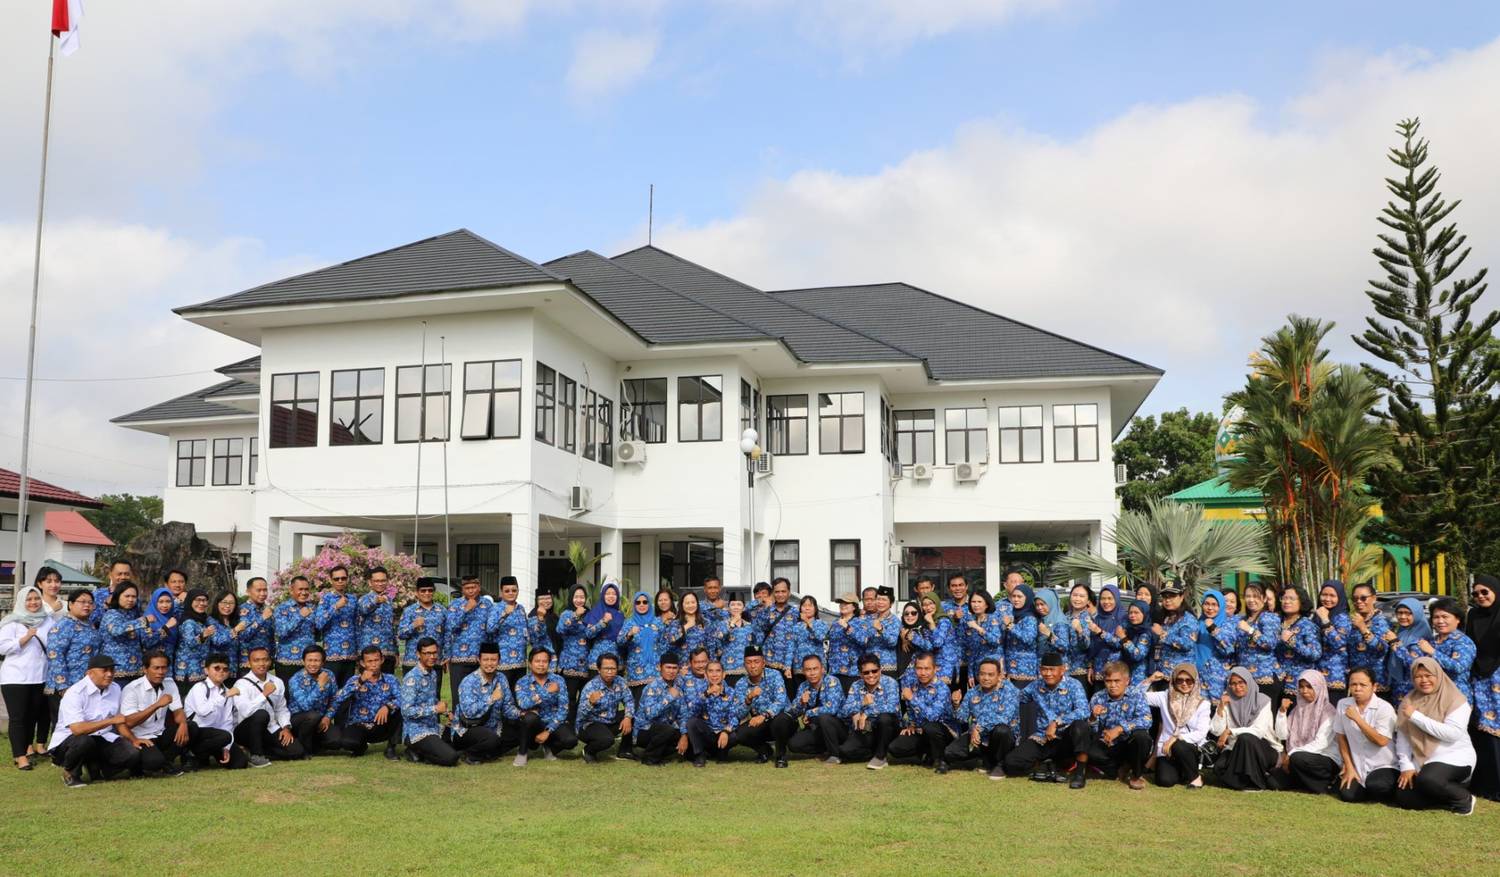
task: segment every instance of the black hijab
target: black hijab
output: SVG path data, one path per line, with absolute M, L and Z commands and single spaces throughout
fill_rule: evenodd
M 1477 685 L 1480 679 L 1491 676 L 1500 666 L 1500 624 L 1495 623 L 1497 610 L 1500 605 L 1500 579 L 1487 574 L 1476 574 L 1475 583 L 1484 585 L 1497 595 L 1497 601 L 1486 607 L 1471 605 L 1465 625 L 1467 635 L 1476 643 L 1476 654 L 1471 670 Z

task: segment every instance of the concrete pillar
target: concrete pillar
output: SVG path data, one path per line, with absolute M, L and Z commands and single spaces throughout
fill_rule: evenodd
M 723 561 L 722 580 L 727 585 L 746 586 L 753 585 L 753 581 L 744 577 L 749 574 L 744 567 L 745 559 L 743 546 L 745 535 L 739 528 L 731 529 L 726 527 L 722 531 Z M 701 582 L 690 582 L 690 587 L 700 587 Z
M 652 593 L 656 591 L 660 585 L 659 552 L 659 538 L 655 535 L 641 534 L 638 539 L 640 546 L 640 573 L 641 581 L 636 583 L 638 587 Z
M 394 554 L 400 552 L 400 536 L 396 531 L 390 530 L 381 530 L 379 533 L 381 550 L 387 554 Z
M 279 519 L 268 519 L 252 529 L 251 540 L 251 575 L 265 576 L 269 581 L 282 566 L 279 559 Z
M 603 557 L 600 563 L 601 575 L 601 581 L 610 576 L 620 579 L 622 575 L 624 532 L 617 528 L 607 528 L 601 527 L 599 536 L 600 550 Z M 630 595 L 626 594 L 622 599 L 628 599 Z M 640 583 L 634 583 L 637 588 Z
M 510 540 L 510 574 L 516 576 L 520 585 L 521 596 L 529 605 L 534 599 L 539 569 L 538 550 L 540 521 L 538 515 L 533 509 L 522 512 L 513 512 L 510 516 L 511 525 Z

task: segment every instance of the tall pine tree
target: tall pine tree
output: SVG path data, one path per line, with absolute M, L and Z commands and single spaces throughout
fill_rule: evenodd
M 1500 536 L 1494 438 L 1500 398 L 1496 391 L 1500 359 L 1493 333 L 1500 314 L 1494 311 L 1473 317 L 1486 288 L 1484 267 L 1467 276 L 1459 274 L 1471 251 L 1449 216 L 1462 202 L 1446 202 L 1438 189 L 1439 169 L 1428 165 L 1428 142 L 1418 136 L 1420 121 L 1412 118 L 1396 125 L 1402 144 L 1390 150 L 1388 159 L 1404 172 L 1385 181 L 1392 198 L 1377 219 L 1387 228 L 1373 252 L 1386 276 L 1371 282 L 1367 292 L 1375 312 L 1355 342 L 1380 362 L 1362 366 L 1385 395 L 1386 409 L 1376 412 L 1395 431 L 1397 464 L 1374 475 L 1372 481 L 1385 515 L 1379 527 L 1386 536 L 1421 548 L 1425 558 L 1438 550 L 1447 554 L 1450 587 L 1460 591 L 1472 566 Z

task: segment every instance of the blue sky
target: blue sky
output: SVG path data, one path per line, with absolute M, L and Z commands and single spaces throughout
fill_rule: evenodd
M 1104 0 L 713 0 L 581 0 L 544 4 L 521 0 L 274 0 L 208 12 L 187 0 L 89 1 L 80 53 L 59 61 L 40 373 L 58 378 L 196 373 L 148 381 L 43 385 L 38 417 L 74 441 L 39 458 L 46 475 L 91 489 L 160 489 L 161 440 L 107 426 L 108 417 L 212 382 L 208 369 L 245 354 L 240 345 L 174 319 L 169 308 L 463 226 L 540 261 L 587 247 L 609 253 L 643 241 L 647 184 L 657 185 L 657 242 L 765 287 L 903 279 L 1161 366 L 1169 373 L 1144 409 L 1211 408 L 1243 379 L 1244 356 L 1292 310 L 1338 319 L 1335 353 L 1353 359 L 1346 335 L 1360 320 L 1392 123 L 1420 113 L 1481 265 L 1500 241 L 1500 181 L 1492 171 L 1500 124 L 1475 111 L 1500 74 L 1500 3 L 1447 3 L 1418 15 L 1398 3 L 1127 3 Z M 0 10 L 0 281 L 8 326 L 25 320 L 48 3 L 32 0 Z M 18 344 L 0 349 L 0 378 L 24 371 Z M 16 465 L 15 430 L 0 427 L 0 465 Z M 17 382 L 0 380 L 0 405 L 18 406 Z

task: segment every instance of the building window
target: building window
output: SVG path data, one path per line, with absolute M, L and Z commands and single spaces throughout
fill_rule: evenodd
M 1001 463 L 1043 463 L 1043 441 L 1042 406 L 1015 406 L 998 408 L 999 456 L 997 460 Z
M 177 457 L 176 486 L 203 486 L 205 483 L 208 443 L 204 438 L 195 440 L 178 440 L 177 445 Z
M 251 437 L 249 440 L 249 447 L 247 479 L 247 483 L 252 486 L 256 484 L 256 479 L 258 470 L 259 454 L 258 437 Z
M 1099 459 L 1098 413 L 1096 404 L 1053 405 L 1054 440 L 1054 460 L 1058 462 L 1093 462 Z
M 370 369 L 333 371 L 331 375 L 331 414 L 329 438 L 329 445 L 349 445 L 380 444 L 383 439 L 384 368 Z
M 770 574 L 773 581 L 779 577 L 785 577 L 790 583 L 791 590 L 796 593 L 799 589 L 800 547 L 798 540 L 777 540 L 771 542 L 770 557 L 771 566 Z
M 946 462 L 950 465 L 963 462 L 982 463 L 987 461 L 986 408 L 951 408 L 945 410 Z
M 769 432 L 767 447 L 773 455 L 804 455 L 808 453 L 808 394 L 795 395 L 768 395 L 766 399 L 767 413 L 767 424 Z
M 597 454 L 597 461 L 607 466 L 613 466 L 613 406 L 612 401 L 601 395 L 598 398 L 598 412 L 596 432 Z
M 860 568 L 860 540 L 831 540 L 830 545 L 830 578 L 833 594 L 858 593 L 861 581 Z
M 760 389 L 752 386 L 743 378 L 740 383 L 741 387 L 740 400 L 740 427 L 741 435 L 747 429 L 755 429 L 763 445 L 766 437 L 761 431 L 760 412 Z
M 722 542 L 710 540 L 689 540 L 685 541 L 666 541 L 659 543 L 659 587 L 671 589 L 681 595 L 686 589 L 698 587 L 709 576 L 722 577 L 723 553 Z
M 461 434 L 462 439 L 514 439 L 520 436 L 520 412 L 522 381 L 520 360 L 470 362 L 465 364 L 463 415 Z
M 0 514 L 0 531 L 15 532 L 19 521 L 19 514 Z M 30 521 L 33 519 L 31 513 L 26 516 L 26 528 L 29 532 L 30 526 Z
M 577 385 L 575 381 L 559 373 L 557 380 L 557 414 L 559 439 L 558 446 L 563 450 L 576 453 L 577 447 L 578 415 L 579 395 Z
M 641 580 L 641 546 L 639 542 L 628 542 L 622 544 L 621 570 L 622 582 L 631 587 L 641 590 L 649 590 Z
M 969 585 L 969 594 L 985 588 L 986 549 L 982 546 L 969 547 L 910 547 L 904 552 L 910 563 L 901 579 L 901 592 L 898 599 L 909 600 L 914 594 L 914 587 L 918 578 L 929 577 L 935 582 L 940 593 L 946 594 L 948 580 L 955 575 L 963 575 Z
M 318 397 L 319 374 L 315 372 L 276 374 L 272 377 L 271 418 L 269 433 L 269 447 L 274 448 L 313 447 L 317 444 Z
M 664 443 L 667 438 L 667 378 L 651 378 L 625 380 L 621 382 L 621 440 L 641 440 L 647 443 Z
M 596 460 L 596 451 L 595 436 L 597 428 L 597 394 L 592 390 L 586 390 L 582 395 L 582 402 L 583 406 L 582 417 L 583 455 L 585 459 Z
M 722 438 L 722 377 L 718 375 L 678 377 L 679 437 L 680 442 L 717 441 Z
M 423 366 L 405 366 L 397 368 L 396 407 L 397 422 L 396 442 L 433 441 L 446 441 L 449 436 L 451 381 L 451 364 L 432 364 Z
M 898 410 L 893 412 L 895 446 L 898 461 L 905 466 L 921 463 L 935 464 L 935 409 L 919 410 Z
M 891 408 L 889 402 L 882 396 L 880 402 L 880 452 L 883 457 L 890 460 L 893 447 Z
M 535 434 L 536 439 L 551 446 L 555 441 L 556 371 L 542 364 L 538 363 L 536 367 Z
M 484 543 L 480 544 L 460 544 L 455 547 L 456 573 L 460 579 L 469 576 L 478 576 L 482 591 L 494 597 L 498 597 L 499 572 L 499 545 L 495 543 Z
M 862 392 L 818 394 L 820 419 L 820 454 L 849 453 L 862 453 L 864 449 L 864 413 Z
M 240 438 L 219 438 L 213 440 L 212 453 L 212 484 L 216 486 L 240 485 L 242 480 L 243 451 L 244 440 Z

